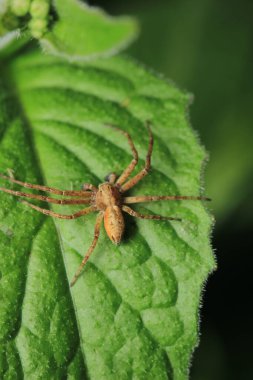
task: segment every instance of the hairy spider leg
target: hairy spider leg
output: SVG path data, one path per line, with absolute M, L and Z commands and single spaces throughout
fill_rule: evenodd
M 33 184 L 25 182 L 20 181 L 10 177 L 4 175 L 0 173 L 0 178 L 4 179 L 22 186 L 26 188 L 29 188 L 43 191 L 48 192 L 55 194 L 67 196 L 89 196 L 90 194 L 90 192 L 81 190 L 80 191 L 72 190 L 60 190 L 55 188 L 42 185 Z
M 84 215 L 88 214 L 92 212 L 97 211 L 97 207 L 95 206 L 91 206 L 81 210 L 75 213 L 68 215 L 66 215 L 54 212 L 50 210 L 42 208 L 26 201 L 23 200 L 20 202 L 36 210 L 37 211 L 49 216 L 61 219 L 75 219 Z
M 149 124 L 147 124 L 147 128 L 149 132 L 149 143 L 148 152 L 146 157 L 145 164 L 144 168 L 132 178 L 129 180 L 124 184 L 123 184 L 120 189 L 122 193 L 128 190 L 137 184 L 141 179 L 147 175 L 150 169 L 151 165 L 151 158 L 153 147 L 153 137 Z
M 0 191 L 19 197 L 25 197 L 33 199 L 39 200 L 50 203 L 65 205 L 71 204 L 75 205 L 80 204 L 89 204 L 91 200 L 91 198 L 90 197 L 85 199 L 57 199 L 46 196 L 29 193 L 22 192 L 9 189 L 0 187 Z
M 173 217 L 168 217 L 157 215 L 152 215 L 142 214 L 138 212 L 134 211 L 134 210 L 127 206 L 123 205 L 122 208 L 123 211 L 131 215 L 132 216 L 143 219 L 163 220 L 169 220 L 178 221 L 182 221 L 182 219 Z
M 146 202 L 150 202 L 164 200 L 198 200 L 211 201 L 211 199 L 207 197 L 201 196 L 179 196 L 175 195 L 169 196 L 152 196 L 148 195 L 146 196 L 140 196 L 126 197 L 123 199 L 123 203 L 125 204 L 129 204 Z
M 83 268 L 89 259 L 90 255 L 91 255 L 95 248 L 99 237 L 101 224 L 103 219 L 103 212 L 100 212 L 97 217 L 94 232 L 94 237 L 92 242 L 80 265 L 73 278 L 70 284 L 71 287 L 75 284 L 82 271 Z
M 129 165 L 127 167 L 118 178 L 116 182 L 116 185 L 119 187 L 123 184 L 130 175 L 136 166 L 138 162 L 138 153 L 133 142 L 131 137 L 128 132 L 125 131 L 120 128 L 117 127 L 112 125 L 105 125 L 109 127 L 110 127 L 124 135 L 127 139 L 133 155 L 133 158 Z

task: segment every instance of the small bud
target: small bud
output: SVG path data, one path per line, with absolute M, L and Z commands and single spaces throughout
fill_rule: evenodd
M 31 16 L 35 18 L 44 18 L 48 15 L 49 11 L 49 4 L 48 0 L 35 0 L 31 2 L 30 12 Z
M 30 4 L 30 0 L 11 0 L 10 4 L 11 10 L 15 15 L 20 17 L 24 16 L 29 12 Z
M 43 32 L 41 31 L 31 30 L 31 33 L 34 38 L 39 39 L 43 36 Z
M 47 28 L 47 19 L 39 19 L 35 18 L 37 19 L 33 19 L 29 22 L 29 26 L 32 36 L 38 39 L 39 37 L 40 39 L 45 32 L 46 32 Z

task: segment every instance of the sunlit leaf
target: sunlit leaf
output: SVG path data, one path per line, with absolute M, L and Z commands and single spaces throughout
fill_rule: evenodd
M 96 215 L 91 214 L 83 218 L 71 221 L 54 220 L 27 207 L 8 194 L 0 193 L 0 266 L 1 270 L 0 355 L 0 375 L 9 378 L 23 378 L 116 379 L 186 379 L 191 355 L 198 340 L 198 312 L 203 284 L 214 264 L 209 242 L 210 218 L 201 202 L 161 202 L 134 207 L 142 211 L 182 217 L 183 223 L 174 222 L 126 219 L 126 234 L 120 246 L 113 246 L 103 229 L 98 244 L 78 282 L 70 290 L 69 283 L 92 239 Z M 200 174 L 205 154 L 188 124 L 186 113 L 189 97 L 170 84 L 159 78 L 128 58 L 120 56 L 87 64 L 71 64 L 35 51 L 14 59 L 2 68 L 0 107 L 0 170 L 23 181 L 45 184 L 63 189 L 80 189 L 81 183 L 90 182 L 97 186 L 112 170 L 120 174 L 132 158 L 124 137 L 107 128 L 105 124 L 114 124 L 129 132 L 132 136 L 140 155 L 140 162 L 136 171 L 142 167 L 148 144 L 148 135 L 145 126 L 146 120 L 150 120 L 155 140 L 151 173 L 128 194 L 167 194 L 198 195 L 200 190 Z M 69 213 L 74 209 L 66 206 L 53 206 L 54 211 Z M 0 185 L 18 190 L 17 186 L 1 180 Z

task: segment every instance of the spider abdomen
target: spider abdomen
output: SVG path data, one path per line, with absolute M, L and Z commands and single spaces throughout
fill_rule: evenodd
M 112 206 L 108 206 L 105 211 L 104 214 L 104 223 L 105 229 L 111 241 L 115 244 L 119 244 L 122 238 L 123 232 L 124 234 L 125 225 L 123 216 L 120 207 L 114 205 Z

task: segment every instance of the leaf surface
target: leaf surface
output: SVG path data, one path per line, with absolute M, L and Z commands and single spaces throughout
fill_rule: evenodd
M 121 245 L 113 246 L 103 229 L 98 244 L 81 277 L 72 289 L 68 285 L 92 239 L 96 215 L 92 214 L 73 221 L 54 220 L 24 206 L 16 198 L 0 193 L 0 237 L 1 297 L 0 330 L 1 334 L 0 373 L 4 378 L 83 379 L 187 379 L 190 356 L 198 340 L 198 312 L 202 287 L 207 275 L 215 266 L 209 243 L 210 218 L 201 202 L 161 202 L 134 206 L 136 210 L 184 218 L 183 223 L 134 219 L 126 216 L 126 233 Z M 185 115 L 189 100 L 188 96 L 128 58 L 121 56 L 89 63 L 72 64 L 33 51 L 11 61 L 5 68 L 1 80 L 1 94 L 0 133 L 1 139 L 0 172 L 13 170 L 14 177 L 23 181 L 50 185 L 61 189 L 78 189 L 86 181 L 98 186 L 111 171 L 121 173 L 131 160 L 130 150 L 124 138 L 104 125 L 113 123 L 130 133 L 140 154 L 140 162 L 136 171 L 142 167 L 148 146 L 148 136 L 145 126 L 146 119 L 151 121 L 155 140 L 151 173 L 128 193 L 132 195 L 139 194 L 163 195 L 168 194 L 199 195 L 200 174 L 205 153 L 190 128 Z M 70 213 L 77 208 L 65 206 L 52 206 L 53 211 Z M 19 188 L 1 180 L 0 184 L 15 189 Z

